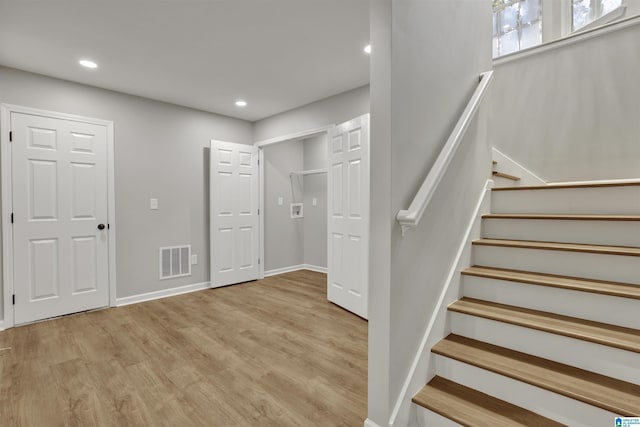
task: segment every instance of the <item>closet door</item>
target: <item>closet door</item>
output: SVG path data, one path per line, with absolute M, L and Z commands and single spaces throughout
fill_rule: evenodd
M 328 209 L 328 300 L 362 317 L 367 319 L 368 301 L 369 217 L 369 115 L 365 115 L 335 127 L 329 133 Z
M 258 259 L 259 255 L 258 182 L 258 149 L 254 146 L 212 140 L 210 154 L 210 256 L 211 286 L 216 287 L 256 280 L 259 273 Z

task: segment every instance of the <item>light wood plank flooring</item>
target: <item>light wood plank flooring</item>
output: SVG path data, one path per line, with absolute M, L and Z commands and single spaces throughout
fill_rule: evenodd
M 75 315 L 0 332 L 0 348 L 12 347 L 0 352 L 0 424 L 4 426 L 303 426 L 362 426 L 366 415 L 367 369 L 367 322 L 326 301 L 326 275 L 307 271 L 299 271 L 230 287 L 209 290 L 123 307 Z

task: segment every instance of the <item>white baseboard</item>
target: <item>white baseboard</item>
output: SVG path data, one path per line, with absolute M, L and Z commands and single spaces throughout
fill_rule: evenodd
M 369 419 L 366 419 L 364 423 L 364 427 L 382 427 L 373 421 Z
M 298 265 L 269 270 L 264 272 L 264 277 L 267 277 L 287 273 L 302 270 L 308 270 L 316 272 L 327 273 L 327 268 L 325 267 L 316 266 L 309 264 L 302 264 Z
M 446 315 L 447 306 L 449 302 L 445 301 L 450 289 L 454 283 L 460 286 L 460 270 L 470 265 L 462 265 L 464 250 L 469 251 L 473 239 L 479 237 L 481 217 L 485 210 L 489 209 L 491 190 L 494 185 L 494 180 L 487 180 L 478 201 L 473 214 L 470 219 L 456 255 L 452 263 L 446 280 L 421 341 L 394 407 L 389 422 L 390 427 L 396 425 L 399 414 L 410 401 L 410 396 L 417 391 L 413 389 L 415 385 L 417 372 L 425 371 L 424 367 L 429 363 L 430 348 L 426 347 L 434 332 L 434 325 Z M 421 381 L 427 379 L 421 377 Z M 475 232 L 479 235 L 474 237 Z
M 304 264 L 303 269 L 326 274 L 328 272 L 327 267 L 316 266 L 314 265 L 308 264 Z
M 300 264 L 300 265 L 291 266 L 269 270 L 264 272 L 264 277 L 267 277 L 286 273 L 296 271 L 303 269 L 304 269 L 304 264 Z
M 506 155 L 494 147 L 492 147 L 492 154 L 493 160 L 497 161 L 497 169 L 502 172 L 520 177 L 520 186 L 533 186 L 546 185 L 545 181 L 522 165 Z
M 3 331 L 4 329 L 4 320 L 0 320 L 0 331 Z
M 175 296 L 188 293 L 202 290 L 210 288 L 210 282 L 203 282 L 194 284 L 181 286 L 173 288 L 140 294 L 116 299 L 116 306 L 119 307 L 167 297 Z

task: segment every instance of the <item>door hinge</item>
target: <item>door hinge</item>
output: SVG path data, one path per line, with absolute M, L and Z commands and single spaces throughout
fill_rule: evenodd
M 14 215 L 15 214 L 11 213 L 11 222 L 13 225 L 14 221 Z
M 262 263 L 261 262 L 260 257 L 258 260 L 258 264 Z
M 258 215 L 260 215 L 260 209 L 258 209 L 257 212 Z
M 110 227 L 110 224 L 107 224 L 107 228 L 109 231 Z
M 15 305 L 15 294 L 13 294 L 12 297 L 12 305 Z
M 9 141 L 12 142 L 12 131 L 10 131 L 9 134 Z

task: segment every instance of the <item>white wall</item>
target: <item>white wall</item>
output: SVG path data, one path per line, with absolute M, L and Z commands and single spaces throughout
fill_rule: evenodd
M 638 117 L 638 102 L 640 94 L 637 71 L 640 67 L 640 24 L 583 41 L 578 40 L 558 48 L 496 64 L 491 111 L 493 115 L 491 134 L 492 143 L 501 151 L 528 168 L 546 181 L 571 181 L 640 178 L 640 121 Z
M 369 418 L 380 425 L 387 425 L 448 272 L 491 167 L 485 124 L 476 122 L 469 130 L 468 136 L 453 161 L 419 227 L 403 239 L 394 218 L 399 209 L 406 209 L 436 158 L 477 85 L 480 73 L 491 69 L 491 3 L 471 0 L 373 0 L 372 5 L 371 25 L 373 47 L 371 77 L 372 121 L 372 226 L 371 287 L 369 329 Z M 404 412 L 399 415 L 397 425 L 407 425 L 409 414 Z
M 392 410 L 392 400 L 390 386 L 390 363 L 392 349 L 390 345 L 391 315 L 391 238 L 395 226 L 394 211 L 391 203 L 392 185 L 392 105 L 391 101 L 392 79 L 392 16 L 393 2 L 389 0 L 371 0 L 370 23 L 370 36 L 372 48 L 370 67 L 370 101 L 371 105 L 370 128 L 370 225 L 368 335 L 368 419 L 380 426 L 387 426 Z
M 209 280 L 208 253 L 209 244 L 208 177 L 209 140 L 216 139 L 245 143 L 252 143 L 252 123 L 204 112 L 55 79 L 7 68 L 0 67 L 0 102 L 108 120 L 115 122 L 115 176 L 117 236 L 117 298 Z M 194 266 L 190 277 L 163 281 L 158 281 L 158 247 L 178 244 L 191 244 L 193 252 L 199 255 L 199 264 Z M 160 209 L 156 211 L 149 210 L 150 197 L 158 198 Z
M 363 86 L 289 111 L 254 122 L 254 132 L 253 137 L 256 142 L 287 135 L 302 131 L 310 130 L 341 123 L 369 112 L 369 86 Z
M 304 243 L 304 264 L 327 268 L 327 224 L 328 220 L 327 213 L 327 173 L 323 174 L 308 175 L 304 177 Z M 304 170 L 327 169 L 328 151 L 326 133 L 303 141 L 304 151 Z M 315 197 L 317 203 L 314 207 L 312 202 Z
M 626 10 L 624 14 L 620 19 L 623 19 L 640 15 L 640 2 L 636 0 L 627 0 L 627 1 L 623 3 L 626 3 Z
M 290 204 L 303 202 L 303 177 L 295 176 L 290 180 L 290 172 L 302 170 L 304 165 L 303 144 L 299 141 L 289 141 L 266 146 L 264 150 L 264 250 L 265 254 L 264 271 L 268 271 L 300 265 L 304 262 L 304 224 L 303 219 L 290 217 Z M 282 206 L 278 205 L 278 197 L 282 197 L 284 202 Z

